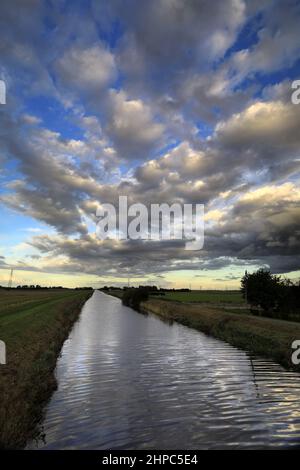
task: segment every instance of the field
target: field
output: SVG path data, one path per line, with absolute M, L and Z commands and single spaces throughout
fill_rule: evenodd
M 162 296 L 154 296 L 154 298 L 160 298 L 164 300 L 170 300 L 180 302 L 189 302 L 204 303 L 227 304 L 240 304 L 245 303 L 240 292 L 238 291 L 224 291 L 202 290 L 194 290 L 189 292 L 181 292 L 177 291 L 173 292 L 167 292 Z
M 0 394 L 1 398 L 0 411 L 0 448 L 23 448 L 27 440 L 38 434 L 38 425 L 41 420 L 44 406 L 57 385 L 53 373 L 60 349 L 80 311 L 83 304 L 91 294 L 91 291 L 81 291 L 60 289 L 54 290 L 10 290 L 0 289 L 0 339 L 6 343 L 7 353 L 7 365 L 0 365 Z

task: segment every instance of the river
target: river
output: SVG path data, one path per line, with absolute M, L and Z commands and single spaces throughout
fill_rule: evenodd
M 297 447 L 300 443 L 300 374 L 286 371 L 271 361 L 254 357 L 228 344 L 176 323 L 169 324 L 152 315 L 142 315 L 122 305 L 120 300 L 96 290 L 83 308 L 81 315 L 64 345 L 56 369 L 58 388 L 47 406 L 44 424 L 45 440 L 30 444 L 28 448 L 53 449 L 188 449 Z

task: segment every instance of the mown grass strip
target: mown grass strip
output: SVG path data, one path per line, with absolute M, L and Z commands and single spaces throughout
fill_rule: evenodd
M 56 361 L 64 341 L 67 337 L 72 326 L 77 319 L 83 305 L 90 295 L 91 291 L 71 291 L 53 291 L 42 299 L 36 292 L 29 292 L 15 310 L 6 311 L 0 315 L 0 339 L 6 342 L 7 350 L 7 365 L 0 365 L 0 394 L 1 398 L 0 411 L 0 449 L 12 449 L 23 448 L 28 440 L 37 437 L 41 431 L 39 425 L 43 417 L 44 407 L 56 387 L 54 372 Z M 6 298 L 6 304 L 14 304 L 13 291 L 11 291 L 11 298 Z

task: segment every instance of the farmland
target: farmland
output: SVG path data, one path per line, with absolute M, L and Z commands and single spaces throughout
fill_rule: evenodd
M 240 292 L 241 291 L 231 291 L 209 290 L 193 290 L 187 292 L 173 291 L 165 292 L 165 295 L 161 296 L 162 300 L 168 300 L 180 302 L 212 303 L 215 304 L 240 304 L 244 303 L 244 301 Z M 161 297 L 156 296 L 157 298 Z
M 7 363 L 0 366 L 0 392 L 1 396 L 0 415 L 0 448 L 22 448 L 25 444 L 27 439 L 35 436 L 42 416 L 43 408 L 57 385 L 53 373 L 60 349 L 80 311 L 83 304 L 91 294 L 91 291 L 81 291 L 62 289 L 36 290 L 0 289 L 0 339 L 5 342 L 7 351 Z

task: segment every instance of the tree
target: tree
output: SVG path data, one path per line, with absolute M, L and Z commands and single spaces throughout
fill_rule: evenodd
M 282 297 L 284 293 L 285 280 L 284 282 L 280 276 L 272 275 L 269 270 L 261 269 L 251 274 L 245 273 L 241 281 L 241 291 L 244 297 L 251 306 L 258 307 L 264 310 L 265 313 L 270 313 L 278 309 Z

